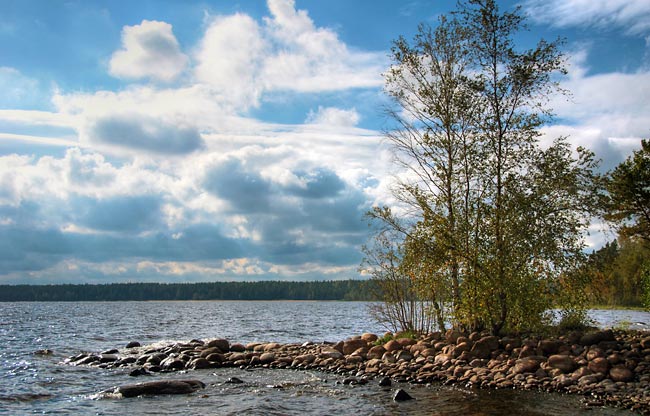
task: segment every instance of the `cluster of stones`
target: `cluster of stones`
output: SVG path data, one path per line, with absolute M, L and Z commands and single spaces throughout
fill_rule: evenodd
M 376 377 L 389 378 L 397 381 L 417 383 L 438 382 L 488 388 L 514 388 L 587 394 L 591 405 L 608 404 L 626 407 L 650 416 L 650 336 L 641 332 L 603 330 L 584 334 L 576 332 L 555 338 L 527 337 L 499 337 L 477 332 L 467 334 L 453 329 L 443 333 L 432 333 L 418 339 L 406 338 L 392 339 L 381 346 L 375 334 L 364 334 L 341 342 L 316 344 L 309 342 L 301 344 L 255 343 L 246 345 L 231 343 L 226 339 L 200 340 L 154 348 L 131 343 L 125 351 L 112 350 L 99 354 L 83 354 L 69 358 L 68 363 L 75 365 L 91 365 L 106 368 L 133 367 L 132 375 L 148 374 L 152 372 L 225 367 L 250 368 L 254 367 L 312 369 L 349 375 L 345 384 L 363 383 Z

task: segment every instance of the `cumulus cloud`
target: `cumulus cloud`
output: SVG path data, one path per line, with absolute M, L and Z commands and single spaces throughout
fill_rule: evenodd
M 143 20 L 140 25 L 125 26 L 122 31 L 122 48 L 114 53 L 110 59 L 109 68 L 110 73 L 116 77 L 137 79 L 144 78 L 150 78 L 167 82 L 174 80 L 184 69 L 188 62 L 188 57 L 180 51 L 179 44 L 172 31 L 172 26 L 164 22 Z
M 191 152 L 203 147 L 203 140 L 196 127 L 179 125 L 144 115 L 124 114 L 114 114 L 93 120 L 88 120 L 80 135 L 82 141 L 93 142 L 145 150 L 163 154 L 182 154 Z
M 305 10 L 298 10 L 292 0 L 273 0 L 268 2 L 270 16 L 260 21 L 243 14 L 207 17 L 204 34 L 188 56 L 184 55 L 168 23 L 147 21 L 123 28 L 122 47 L 110 58 L 111 75 L 136 80 L 119 90 L 73 92 L 57 90 L 52 100 L 55 111 L 0 110 L 0 131 L 3 123 L 63 129 L 75 139 L 74 147 L 47 155 L 0 155 L 0 279 L 46 279 L 57 275 L 58 279 L 127 276 L 141 278 L 157 274 L 188 279 L 257 276 L 280 279 L 290 275 L 295 278 L 350 277 L 359 263 L 359 245 L 365 240 L 367 229 L 361 215 L 382 196 L 378 189 L 386 154 L 380 151 L 377 133 L 356 128 L 361 116 L 356 109 L 321 106 L 309 114 L 305 125 L 284 125 L 254 120 L 248 113 L 276 93 L 289 98 L 305 92 L 339 91 L 380 86 L 385 54 L 358 51 L 343 43 L 333 29 L 318 27 Z M 150 80 L 170 82 L 166 85 L 145 82 Z
M 257 104 L 261 91 L 258 78 L 260 62 L 265 52 L 265 43 L 261 35 L 259 25 L 249 16 L 242 14 L 238 14 L 231 16 L 215 17 L 208 27 L 196 55 L 197 65 L 195 69 L 195 75 L 197 80 L 215 87 L 217 92 L 224 95 L 236 108 L 243 108 Z
M 245 109 L 258 105 L 263 94 L 279 91 L 317 92 L 382 86 L 381 72 L 385 69 L 386 61 L 383 53 L 353 51 L 339 39 L 336 33 L 328 28 L 317 28 L 305 10 L 296 10 L 294 0 L 268 0 L 268 6 L 272 16 L 264 18 L 263 27 L 247 15 L 217 16 L 210 23 L 196 55 L 198 64 L 195 71 L 196 79 L 212 86 L 231 100 L 234 106 Z
M 615 72 L 603 74 L 589 75 L 584 63 L 588 53 L 587 49 L 575 52 L 571 60 L 572 66 L 569 78 L 563 81 L 562 86 L 571 92 L 571 97 L 554 97 L 550 105 L 558 115 L 560 122 L 543 129 L 547 140 L 563 135 L 568 136 L 573 143 L 593 150 L 599 158 L 604 160 L 603 169 L 612 169 L 634 150 L 640 147 L 640 140 L 650 135 L 650 103 L 647 99 L 650 94 L 650 72 L 642 70 L 633 73 Z
M 534 21 L 551 24 L 558 27 L 579 26 L 594 26 L 599 28 L 618 27 L 631 34 L 641 34 L 650 32 L 650 2 L 643 0 L 528 0 L 524 2 L 524 7 L 527 13 Z
M 360 119 L 358 112 L 353 108 L 348 110 L 331 107 L 325 107 L 319 106 L 316 112 L 312 111 L 307 115 L 306 123 L 320 124 L 329 126 L 352 127 L 356 126 Z

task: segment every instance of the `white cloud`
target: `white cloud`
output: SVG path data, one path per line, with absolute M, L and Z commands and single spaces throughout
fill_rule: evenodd
M 246 108 L 252 105 L 256 105 L 261 91 L 257 78 L 260 59 L 264 55 L 265 43 L 261 36 L 258 24 L 249 16 L 242 14 L 238 14 L 231 16 L 214 18 L 208 27 L 196 55 L 197 64 L 195 74 L 197 80 L 208 84 L 214 87 L 218 93 L 222 94 L 237 108 Z
M 305 10 L 296 10 L 294 0 L 269 0 L 268 5 L 273 17 L 265 19 L 271 38 L 280 45 L 278 52 L 266 58 L 262 75 L 265 85 L 270 89 L 291 90 L 305 92 L 323 91 L 353 88 L 375 87 L 383 85 L 383 80 L 380 75 L 387 65 L 384 54 L 352 51 L 340 40 L 335 32 L 326 28 L 316 28 Z
M 352 127 L 356 126 L 360 120 L 360 116 L 354 108 L 347 110 L 331 107 L 325 107 L 319 106 L 317 112 L 310 111 L 306 120 L 306 123 L 326 125 L 327 126 Z
M 558 27 L 579 26 L 594 26 L 602 29 L 613 26 L 620 28 L 631 34 L 642 34 L 650 31 L 650 3 L 646 0 L 528 0 L 524 2 L 524 7 L 528 15 L 537 22 L 548 23 Z
M 640 139 L 650 137 L 650 102 L 647 98 L 650 94 L 650 71 L 642 70 L 632 73 L 614 72 L 589 76 L 584 64 L 588 51 L 583 50 L 577 52 L 571 60 L 572 66 L 569 78 L 561 84 L 572 93 L 571 97 L 555 96 L 550 105 L 559 117 L 559 122 L 542 130 L 548 140 L 561 135 L 567 135 L 572 143 L 592 149 L 598 157 L 603 159 L 605 169 L 611 169 L 640 145 Z
M 252 106 L 257 106 L 264 92 L 282 91 L 317 92 L 382 86 L 383 81 L 380 75 L 387 63 L 383 53 L 353 51 L 330 29 L 316 27 L 305 10 L 296 10 L 294 0 L 269 0 L 268 5 L 272 16 L 264 18 L 265 25 L 261 26 L 247 15 L 217 16 L 210 22 L 196 55 L 197 64 L 195 72 L 196 80 L 210 85 L 232 103 L 233 108 L 245 110 Z
M 142 78 L 150 78 L 167 82 L 174 80 L 184 69 L 188 61 L 187 56 L 181 52 L 178 42 L 173 33 L 171 25 L 164 22 L 143 20 L 141 24 L 132 26 L 125 26 L 122 31 L 122 48 L 112 55 L 109 65 L 109 72 L 116 77 L 137 79 Z

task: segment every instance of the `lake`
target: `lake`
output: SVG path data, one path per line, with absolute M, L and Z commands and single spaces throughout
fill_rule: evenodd
M 228 369 L 197 370 L 186 374 L 159 374 L 155 378 L 197 378 L 208 386 L 199 393 L 186 396 L 167 396 L 125 399 L 105 398 L 97 394 L 114 386 L 142 381 L 128 376 L 128 370 L 104 370 L 94 367 L 76 367 L 60 364 L 66 357 L 85 351 L 95 352 L 122 347 L 131 341 L 149 344 L 221 337 L 240 343 L 274 341 L 282 343 L 312 341 L 338 341 L 364 332 L 385 333 L 385 328 L 373 321 L 364 302 L 290 302 L 180 301 L 176 302 L 62 302 L 0 303 L 0 414 L 155 414 L 159 415 L 190 414 L 258 414 L 262 415 L 347 414 L 389 415 L 396 414 L 457 415 L 572 415 L 576 414 L 603 415 L 631 414 L 624 410 L 609 408 L 587 409 L 578 396 L 514 391 L 492 391 L 433 385 L 428 386 L 394 385 L 392 389 L 381 388 L 374 382 L 361 386 L 341 385 L 342 376 L 310 371 L 256 369 L 252 370 Z M 612 310 L 592 310 L 589 315 L 602 327 L 629 326 L 635 329 L 650 330 L 650 314 L 645 312 Z M 404 387 L 417 400 L 395 404 L 392 400 L 392 390 Z M 229 377 L 238 377 L 246 382 L 240 385 L 224 384 Z M 55 354 L 44 356 L 33 354 L 40 349 L 51 349 Z

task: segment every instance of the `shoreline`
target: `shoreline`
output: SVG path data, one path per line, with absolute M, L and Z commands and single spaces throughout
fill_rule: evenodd
M 115 349 L 99 353 L 81 354 L 66 359 L 65 364 L 91 366 L 108 369 L 122 368 L 134 376 L 153 375 L 159 372 L 167 372 L 234 367 L 245 369 L 260 367 L 318 371 L 345 375 L 347 384 L 364 384 L 377 379 L 384 383 L 392 381 L 420 384 L 437 383 L 487 389 L 515 389 L 589 395 L 587 406 L 612 406 L 626 408 L 644 415 L 650 415 L 650 334 L 646 331 L 601 330 L 589 332 L 571 332 L 558 337 L 529 336 L 524 338 L 510 336 L 498 337 L 483 333 L 468 334 L 449 329 L 445 334 L 437 332 L 416 338 L 396 338 L 378 346 L 377 335 L 367 333 L 338 342 L 283 344 L 273 342 L 241 344 L 222 339 L 194 340 L 187 343 L 173 343 L 160 346 L 142 346 L 134 341 L 122 350 Z

